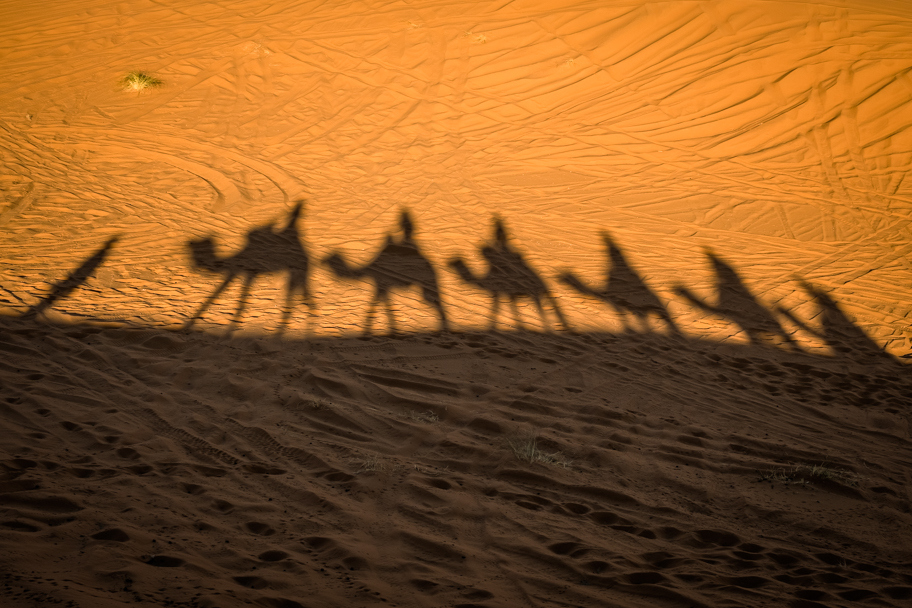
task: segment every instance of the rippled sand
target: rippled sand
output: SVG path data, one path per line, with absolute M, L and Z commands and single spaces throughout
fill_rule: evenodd
M 912 598 L 910 439 L 912 257 L 912 11 L 903 2 L 696 2 L 206 3 L 82 0 L 29 6 L 0 1 L 0 308 L 0 598 L 4 605 L 122 606 L 140 601 L 177 606 L 835 606 L 850 602 L 899 606 Z M 136 93 L 117 84 L 131 70 L 160 78 L 163 86 Z

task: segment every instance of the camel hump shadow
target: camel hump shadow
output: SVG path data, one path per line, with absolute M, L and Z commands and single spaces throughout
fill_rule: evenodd
M 397 333 L 397 326 L 390 298 L 392 291 L 414 287 L 420 288 L 422 299 L 436 311 L 442 332 L 449 329 L 448 319 L 442 304 L 436 271 L 431 263 L 424 255 L 414 237 L 414 223 L 409 210 L 402 210 L 399 219 L 400 239 L 388 233 L 381 248 L 371 261 L 360 267 L 354 266 L 338 252 L 333 252 L 322 261 L 339 278 L 357 280 L 368 280 L 373 283 L 374 290 L 370 301 L 364 326 L 364 335 L 370 335 L 377 306 L 382 304 L 386 311 L 390 333 Z
M 649 328 L 649 316 L 658 316 L 672 333 L 679 333 L 679 329 L 664 304 L 632 266 L 623 252 L 608 233 L 603 231 L 601 235 L 606 250 L 607 266 L 604 284 L 600 287 L 592 287 L 584 282 L 571 272 L 562 273 L 559 280 L 584 295 L 598 299 L 607 304 L 620 316 L 626 330 L 634 330 L 628 318 L 631 314 L 643 328 Z
M 278 230 L 276 222 L 252 228 L 246 234 L 244 246 L 232 255 L 221 257 L 217 252 L 214 238 L 207 237 L 190 241 L 188 247 L 192 266 L 197 270 L 224 275 L 224 279 L 206 299 L 185 324 L 186 329 L 191 328 L 234 280 L 239 277 L 242 281 L 242 290 L 229 328 L 230 332 L 240 323 L 253 282 L 258 276 L 276 273 L 287 273 L 287 284 L 278 333 L 283 332 L 289 323 L 295 304 L 296 297 L 300 296 L 310 312 L 316 308 L 309 287 L 310 260 L 298 224 L 303 211 L 303 201 L 298 201 L 286 218 L 284 228 Z
M 478 248 L 488 267 L 484 275 L 476 275 L 461 258 L 452 258 L 447 265 L 456 272 L 463 281 L 490 293 L 492 297 L 492 308 L 490 314 L 490 325 L 492 330 L 496 330 L 501 298 L 506 298 L 513 312 L 515 321 L 520 328 L 525 327 L 518 305 L 518 299 L 523 298 L 531 299 L 545 328 L 550 327 L 544 304 L 548 303 L 562 329 L 569 330 L 569 326 L 557 301 L 542 278 L 526 261 L 520 252 L 513 248 L 503 220 L 495 215 L 493 224 L 494 234 L 493 241 Z

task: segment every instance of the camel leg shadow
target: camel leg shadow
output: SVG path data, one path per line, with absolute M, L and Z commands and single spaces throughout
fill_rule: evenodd
M 441 331 L 449 331 L 449 324 L 448 319 L 442 305 L 441 299 L 439 291 L 431 287 L 423 286 L 422 289 L 422 298 L 435 309 L 440 320 Z
M 518 303 L 518 299 L 515 297 L 510 297 L 509 300 L 511 308 L 513 312 L 514 319 L 520 331 L 525 331 L 526 327 L 521 314 Z M 498 298 L 499 301 L 499 295 Z
M 498 294 L 493 294 L 492 302 L 492 306 L 490 314 L 491 319 L 489 329 L 493 332 L 497 332 L 497 318 L 499 313 L 500 303 L 500 298 Z
M 571 331 L 571 328 L 556 300 L 550 292 L 544 296 L 550 303 L 552 309 L 562 329 L 566 331 Z M 546 328 L 547 328 L 547 321 L 541 299 L 537 299 L 539 311 Z
M 189 320 L 184 324 L 183 329 L 188 330 L 192 328 L 193 326 L 202 316 L 228 286 L 237 276 L 235 273 L 230 273 L 223 281 L 200 306 Z
M 240 324 L 243 313 L 246 308 L 253 281 L 253 276 L 245 277 L 238 303 L 237 308 L 229 325 L 228 331 L 228 335 L 235 331 Z
M 379 305 L 382 305 L 386 310 L 387 314 L 389 335 L 395 335 L 397 330 L 395 319 L 388 292 L 383 291 L 376 293 L 369 304 L 364 326 L 363 336 L 368 337 L 372 335 L 374 318 Z
M 293 273 L 289 277 L 283 309 L 277 332 L 280 337 L 286 330 L 290 322 L 295 306 L 295 297 L 299 292 L 304 304 L 307 308 L 306 319 L 306 335 L 311 335 L 312 331 L 311 322 L 316 306 L 308 288 L 306 275 L 302 277 L 297 275 L 297 273 Z

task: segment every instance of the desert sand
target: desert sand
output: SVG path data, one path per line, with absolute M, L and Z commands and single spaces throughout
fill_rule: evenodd
M 912 14 L 907 1 L 630 1 L 191 2 L 160 0 L 22 2 L 0 1 L 0 579 L 0 606 L 105 608 L 133 605 L 208 607 L 767 607 L 907 606 L 912 595 Z M 137 70 L 162 82 L 141 92 L 124 90 L 120 80 Z

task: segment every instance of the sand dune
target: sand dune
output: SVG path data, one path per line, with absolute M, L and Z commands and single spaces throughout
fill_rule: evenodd
M 908 541 L 908 397 L 912 382 L 906 368 L 888 359 L 861 364 L 852 359 L 654 335 L 504 333 L 416 334 L 399 338 L 286 340 L 234 339 L 158 331 L 53 325 L 12 319 L 3 324 L 4 452 L 1 488 L 5 599 L 14 605 L 71 601 L 76 605 L 119 605 L 139 601 L 179 605 L 341 606 L 346 605 L 492 606 L 507 605 L 837 605 L 856 599 L 899 605 L 912 597 Z M 543 462 L 525 463 L 512 450 L 533 436 Z
M 119 606 L 141 602 L 174 606 L 786 606 L 903 605 L 912 598 L 911 407 L 912 198 L 912 12 L 903 2 L 537 2 L 207 3 L 80 0 L 31 6 L 0 1 L 0 193 L 0 597 L 4 606 Z M 164 86 L 139 93 L 120 90 L 117 82 L 132 69 L 155 75 Z

